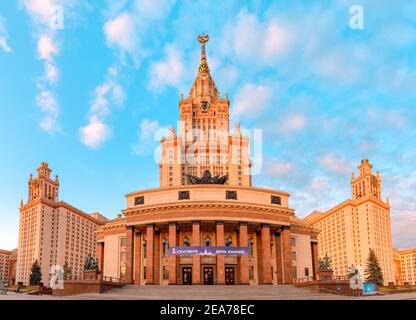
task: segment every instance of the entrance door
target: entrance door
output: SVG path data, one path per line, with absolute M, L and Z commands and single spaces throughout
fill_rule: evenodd
M 204 284 L 207 285 L 213 285 L 213 267 L 205 267 L 203 268 L 204 280 Z
M 235 268 L 233 267 L 226 267 L 225 270 L 225 281 L 226 285 L 234 285 L 235 283 Z
M 182 270 L 182 284 L 185 285 L 191 285 L 192 283 L 192 267 L 183 267 Z

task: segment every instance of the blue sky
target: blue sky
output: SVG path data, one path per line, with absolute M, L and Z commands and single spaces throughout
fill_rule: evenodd
M 20 198 L 26 200 L 28 175 L 34 172 L 41 161 L 47 161 L 60 179 L 60 198 L 87 212 L 98 211 L 112 219 L 125 206 L 124 193 L 140 189 L 158 186 L 158 169 L 153 153 L 158 144 L 153 135 L 160 129 L 177 125 L 179 94 L 190 89 L 198 64 L 200 47 L 196 40 L 197 35 L 204 32 L 210 35 L 207 51 L 211 72 L 221 93 L 228 92 L 232 103 L 232 125 L 240 120 L 243 128 L 263 130 L 263 170 L 253 178 L 254 185 L 283 189 L 291 194 L 291 205 L 301 217 L 314 210 L 325 210 L 350 196 L 350 176 L 362 158 L 368 158 L 383 177 L 383 197 L 390 196 L 394 245 L 401 248 L 416 246 L 416 40 L 416 2 L 408 1 L 394 4 L 390 1 L 186 1 L 148 0 L 137 1 L 47 0 L 2 0 L 0 6 L 0 247 L 8 250 L 17 246 Z M 350 7 L 356 3 L 363 8 L 364 29 L 350 28 Z M 56 13 L 54 5 L 63 6 L 63 29 L 51 28 L 51 22 Z

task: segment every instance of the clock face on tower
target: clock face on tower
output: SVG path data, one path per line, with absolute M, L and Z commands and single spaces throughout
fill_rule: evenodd
M 209 107 L 209 103 L 206 101 L 202 101 L 200 106 L 202 111 L 205 112 L 207 112 Z

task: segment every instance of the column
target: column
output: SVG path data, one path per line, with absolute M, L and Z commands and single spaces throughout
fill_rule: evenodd
M 313 274 L 313 279 L 315 280 L 317 279 L 318 263 L 318 243 L 316 240 L 312 240 L 311 243 L 312 262 Z
M 240 284 L 249 284 L 248 265 L 248 256 L 241 256 L 239 257 L 240 265 L 240 269 L 239 267 L 240 275 Z M 239 232 L 239 245 L 242 247 L 247 247 L 248 245 L 248 228 L 247 223 L 243 222 L 240 223 Z
M 261 230 L 261 236 L 262 256 L 258 258 L 263 260 L 262 261 L 263 284 L 272 284 L 271 273 L 271 259 L 270 252 L 271 254 L 270 241 L 270 226 L 267 224 L 263 224 Z
M 217 281 L 217 284 L 221 285 L 225 284 L 225 270 L 224 259 L 224 255 L 217 255 L 216 258 Z M 224 223 L 223 221 L 219 221 L 217 222 L 216 223 L 216 245 L 219 246 L 224 246 Z
M 137 232 L 135 232 L 134 251 L 134 284 L 140 285 L 141 284 L 141 280 L 142 260 L 142 256 L 141 251 L 142 245 L 141 238 L 141 233 Z
M 154 284 L 153 269 L 153 261 L 154 233 L 154 226 L 153 224 L 149 224 L 146 228 L 146 284 L 149 285 Z
M 263 282 L 263 258 L 262 260 L 263 252 L 261 237 L 261 232 L 257 231 L 256 232 L 255 242 L 256 244 L 256 253 L 257 273 L 257 284 L 262 284 Z
M 99 270 L 101 273 L 101 277 L 104 273 L 104 242 L 98 242 L 96 248 L 96 255 L 98 260 L 99 266 Z
M 275 243 L 276 259 L 276 263 L 277 279 L 277 283 L 279 284 L 283 284 L 283 279 L 282 252 L 282 248 L 281 235 L 280 233 L 276 233 L 275 235 L 276 245 Z
M 201 269 L 200 263 L 201 259 L 200 255 L 193 255 L 192 258 L 192 284 L 200 284 L 201 282 L 201 272 L 200 267 Z M 200 222 L 198 221 L 193 221 L 192 224 L 192 246 L 200 246 L 201 241 L 200 240 Z
M 127 226 L 126 231 L 126 264 L 125 279 L 126 283 L 130 284 L 133 283 L 133 275 L 134 243 L 134 227 L 132 226 Z
M 290 232 L 290 227 L 288 226 L 284 226 L 282 227 L 281 238 L 282 243 L 283 263 L 283 283 L 286 284 L 292 284 L 291 267 L 292 269 L 291 253 Z
M 159 285 L 160 283 L 160 259 L 161 253 L 160 246 L 161 242 L 160 238 L 160 234 L 159 230 L 155 230 L 154 234 L 153 249 L 153 281 L 155 285 Z
M 169 255 L 168 259 L 169 281 L 169 285 L 173 285 L 177 284 L 177 258 L 179 258 L 175 255 Z M 169 225 L 169 248 L 176 247 L 177 245 L 177 227 L 175 222 L 171 222 Z

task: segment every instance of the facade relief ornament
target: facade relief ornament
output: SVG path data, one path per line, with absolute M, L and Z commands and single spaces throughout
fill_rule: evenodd
M 228 174 L 223 176 L 218 175 L 213 177 L 212 176 L 209 170 L 205 170 L 202 177 L 200 179 L 199 177 L 188 174 L 185 175 L 188 177 L 188 183 L 191 184 L 225 184 L 228 180 Z

